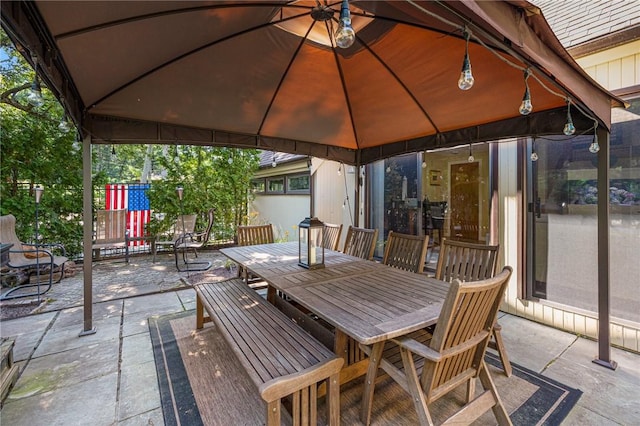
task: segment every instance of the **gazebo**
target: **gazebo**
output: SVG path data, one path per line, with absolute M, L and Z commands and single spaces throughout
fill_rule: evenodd
M 148 143 L 206 145 L 265 149 L 330 159 L 357 166 L 399 154 L 513 137 L 571 132 L 595 135 L 591 150 L 598 156 L 598 190 L 608 194 L 610 107 L 624 104 L 589 78 L 562 47 L 537 7 L 525 1 L 348 1 L 273 1 L 75 2 L 21 1 L 1 3 L 2 25 L 41 79 L 60 100 L 83 138 L 85 258 L 91 258 L 91 145 Z M 598 198 L 599 364 L 613 366 L 609 356 L 609 209 L 607 197 Z M 92 333 L 92 268 L 85 268 L 84 334 Z

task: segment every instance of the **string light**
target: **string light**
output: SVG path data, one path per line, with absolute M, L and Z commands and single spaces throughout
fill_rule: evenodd
M 342 164 L 340 164 L 337 171 L 338 176 L 341 176 L 342 174 Z
M 530 158 L 532 162 L 536 162 L 538 159 L 539 158 L 537 152 L 536 154 L 535 145 L 535 137 L 532 142 L 532 152 L 530 156 Z
M 569 98 L 568 97 L 566 101 L 567 103 L 567 120 L 563 130 L 563 133 L 568 136 L 573 135 L 575 132 L 575 127 L 573 123 L 571 115 L 570 110 L 571 103 Z
M 355 32 L 351 25 L 351 19 L 349 7 L 348 0 L 343 0 L 342 2 L 339 26 L 338 27 L 334 37 L 337 46 L 341 48 L 348 48 L 352 46 L 355 40 Z
M 271 164 L 274 169 L 277 165 L 275 152 L 272 152 L 272 162 Z
M 426 151 L 424 151 L 423 154 L 423 160 L 421 166 L 424 170 L 425 169 L 427 168 L 426 157 Z
M 594 123 L 594 137 L 593 141 L 589 147 L 589 151 L 593 154 L 595 154 L 599 152 L 600 148 L 598 141 L 597 131 L 598 123 L 596 120 Z
M 481 39 L 477 37 L 473 37 L 475 42 L 482 46 L 499 60 L 512 67 L 519 70 L 524 71 L 526 88 L 520 110 L 521 115 L 527 115 L 533 110 L 531 102 L 530 92 L 527 82 L 529 76 L 533 77 L 543 89 L 556 96 L 567 99 L 566 93 L 561 93 L 552 89 L 540 78 L 530 71 L 528 67 L 526 68 L 519 64 L 509 60 L 507 56 L 503 54 L 503 50 L 499 51 L 490 46 Z M 412 0 L 406 0 L 406 2 L 427 15 L 449 26 L 464 32 L 468 30 L 465 28 L 461 28 L 459 24 L 441 16 L 429 10 Z M 574 105 L 583 116 L 595 122 L 597 119 L 592 116 L 579 105 L 574 102 Z M 515 52 L 510 49 L 506 46 L 508 53 L 522 62 L 526 63 L 526 59 L 521 57 Z M 599 147 L 596 136 L 594 136 L 594 142 L 590 148 L 594 148 L 597 151 Z
M 470 34 L 465 28 L 464 32 L 465 42 L 465 54 L 463 62 L 462 69 L 458 82 L 458 87 L 462 90 L 468 90 L 473 87 L 474 82 L 474 78 L 472 74 L 468 51 L 469 40 L 470 38 Z
M 532 103 L 531 102 L 531 98 L 530 91 L 528 83 L 528 79 L 530 75 L 529 69 L 524 70 L 525 90 L 521 105 L 520 106 L 519 111 L 521 115 L 527 115 L 531 113 L 533 109 Z
M 469 147 L 469 153 L 468 162 L 470 163 L 475 161 L 475 157 L 473 155 L 472 150 L 472 146 L 470 142 Z

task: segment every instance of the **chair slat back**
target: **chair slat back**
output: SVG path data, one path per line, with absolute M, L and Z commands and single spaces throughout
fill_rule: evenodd
M 200 237 L 200 241 L 203 245 L 207 243 L 210 237 L 214 222 L 214 216 L 215 210 L 214 208 L 210 208 L 207 212 L 207 221 L 208 219 L 207 226 L 204 232 L 202 233 Z
M 332 250 L 337 251 L 338 249 L 341 233 L 343 226 L 342 224 L 336 224 L 324 223 L 324 239 L 323 244 L 324 248 Z
M 497 256 L 500 245 L 486 245 L 443 239 L 440 250 L 436 271 L 435 278 L 445 281 L 451 282 L 455 279 L 465 282 L 481 280 L 494 276 L 497 265 Z
M 243 246 L 253 245 L 274 243 L 274 237 L 272 224 L 267 224 L 265 225 L 246 225 L 237 227 L 238 245 Z
M 16 219 L 14 215 L 8 214 L 0 217 L 0 242 L 13 244 L 10 250 L 21 250 L 22 248 L 22 243 L 17 236 L 15 229 Z M 17 253 L 10 251 L 9 256 L 11 264 L 26 261 L 26 258 L 23 253 Z
M 369 260 L 373 258 L 376 243 L 378 234 L 378 229 L 368 229 L 349 226 L 343 252 L 349 255 Z
M 429 395 L 431 400 L 437 399 L 439 392 L 449 391 L 452 383 L 460 376 L 468 378 L 471 373 L 476 374 L 484 355 L 496 316 L 512 271 L 511 267 L 506 266 L 496 277 L 473 282 L 462 282 L 457 279 L 453 281 L 446 298 L 432 338 L 429 347 L 443 355 L 442 361 L 435 363 L 426 363 L 421 379 L 423 390 Z
M 96 226 L 94 243 L 99 244 L 105 244 L 126 242 L 127 209 L 120 209 L 116 210 L 96 210 Z
M 174 234 L 173 239 L 174 240 L 184 235 L 194 233 L 197 218 L 197 214 L 188 214 L 186 215 L 179 215 L 176 220 L 173 230 Z
M 428 246 L 429 236 L 417 236 L 398 233 L 390 231 L 388 237 L 382 263 L 400 269 L 417 273 L 422 273 L 424 269 L 424 264 Z

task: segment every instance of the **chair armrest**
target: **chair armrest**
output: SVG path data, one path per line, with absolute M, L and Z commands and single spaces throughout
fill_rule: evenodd
M 47 248 L 51 251 L 55 249 L 60 250 L 63 256 L 67 257 L 66 256 L 66 250 L 63 244 L 61 243 L 41 243 L 37 244 L 34 244 L 31 246 Z
M 37 248 L 41 246 L 45 246 L 45 244 L 34 244 L 30 246 L 35 248 L 29 249 L 21 249 L 9 250 L 10 253 L 31 253 L 36 254 L 30 260 L 34 261 L 38 258 L 48 257 L 47 262 L 53 262 L 54 256 L 51 251 L 43 248 Z M 41 255 L 41 253 L 44 254 L 45 255 Z M 27 265 L 30 266 L 32 265 Z
M 392 341 L 411 352 L 431 361 L 436 362 L 440 361 L 442 359 L 442 355 L 436 351 L 425 345 L 411 338 L 405 337 L 400 337 L 398 338 L 392 339 Z

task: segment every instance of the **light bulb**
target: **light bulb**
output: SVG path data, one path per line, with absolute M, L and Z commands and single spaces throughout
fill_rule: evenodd
M 465 54 L 463 62 L 462 69 L 458 83 L 458 87 L 462 90 L 469 90 L 473 86 L 474 82 L 474 78 L 472 74 L 470 62 L 468 53 L 469 33 L 465 30 L 464 35 L 466 40 L 465 49 Z
M 594 122 L 594 138 L 592 144 L 590 145 L 589 150 L 592 154 L 596 154 L 600 150 L 600 146 L 599 146 L 597 133 L 598 121 Z
M 531 100 L 530 90 L 528 85 L 527 80 L 529 76 L 529 71 L 527 68 L 524 72 L 525 87 L 525 91 L 523 97 L 522 102 L 520 106 L 519 111 L 521 115 L 527 115 L 531 113 L 533 109 L 532 105 Z
M 40 84 L 36 78 L 33 82 L 26 96 L 26 99 L 28 103 L 35 107 L 39 107 L 44 104 L 44 100 L 42 96 Z
M 569 136 L 574 134 L 576 129 L 572 122 L 571 123 L 570 121 L 566 123 L 564 127 L 563 132 L 565 135 Z
M 60 122 L 58 126 L 58 128 L 61 132 L 65 133 L 69 131 L 70 130 L 70 126 L 66 118 L 63 118 Z
M 534 150 L 531 154 L 530 158 L 533 162 L 537 161 L 539 157 L 538 156 L 538 155 Z
M 462 71 L 460 77 L 458 81 L 458 87 L 462 90 L 468 90 L 473 86 L 474 82 L 474 78 L 471 71 L 470 67 L 469 65 L 469 69 L 465 70 Z M 467 59 L 464 60 L 467 61 Z
M 341 176 L 342 174 L 341 168 L 340 165 L 337 172 L 338 176 Z
M 386 169 L 386 171 L 388 174 L 389 172 L 390 174 L 391 168 L 389 165 Z
M 427 168 L 427 164 L 426 161 L 423 161 L 421 166 L 424 170 L 425 169 Z
M 351 21 L 349 8 L 347 0 L 343 0 L 341 10 L 340 22 L 337 30 L 335 34 L 335 41 L 337 46 L 341 48 L 348 48 L 352 46 L 355 40 L 355 32 L 351 25 Z
M 527 115 L 531 113 L 533 109 L 530 97 L 529 88 L 527 87 L 521 104 L 519 110 L 520 114 L 523 115 Z
M 274 159 L 271 164 L 274 169 L 277 165 L 276 161 L 274 160 L 276 159 Z
M 233 164 L 233 159 L 230 157 L 228 160 L 228 164 L 230 165 Z
M 572 121 L 572 118 L 570 112 L 570 102 L 571 101 L 567 100 L 567 121 L 563 129 L 563 133 L 568 136 L 572 135 L 574 134 L 576 129 Z
M 475 161 L 475 157 L 473 155 L 469 155 L 468 159 L 468 163 L 469 161 L 470 163 Z

